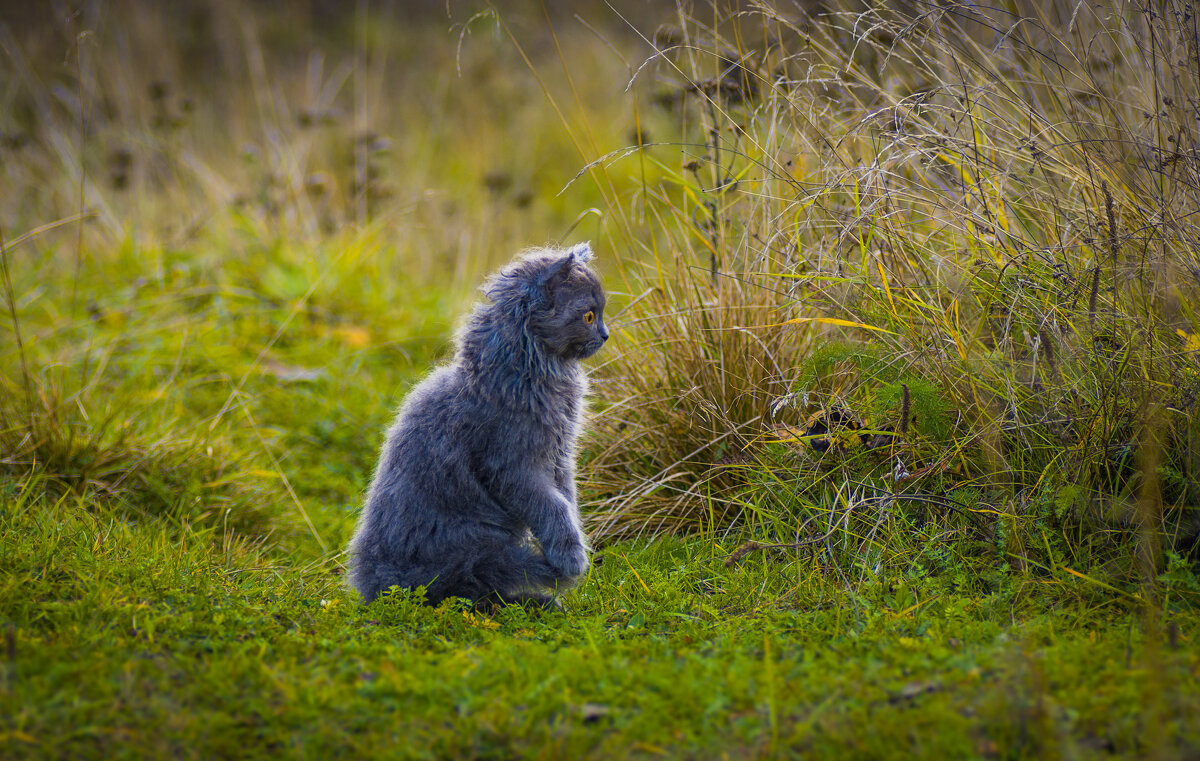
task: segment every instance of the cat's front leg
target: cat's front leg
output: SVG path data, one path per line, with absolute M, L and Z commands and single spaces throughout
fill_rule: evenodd
M 570 581 L 586 573 L 589 565 L 586 540 L 582 529 L 577 506 L 574 501 L 574 488 L 569 496 L 557 488 L 549 488 L 552 505 L 549 514 L 539 512 L 537 499 L 528 503 L 534 508 L 529 511 L 527 519 L 531 529 L 541 545 L 546 561 Z
M 576 482 L 574 468 L 574 464 L 569 458 L 564 457 L 559 463 L 555 470 L 555 481 L 558 488 L 571 505 L 578 506 Z
M 564 581 L 571 582 L 584 574 L 588 570 L 589 562 L 586 546 L 581 536 L 564 538 L 560 541 L 543 542 L 542 547 L 544 555 L 548 564 L 563 576 Z
M 589 566 L 586 543 L 581 527 L 577 507 L 560 490 L 548 474 L 505 469 L 493 474 L 488 488 L 500 504 L 514 516 L 526 524 L 540 543 L 547 563 L 568 582 L 584 574 Z

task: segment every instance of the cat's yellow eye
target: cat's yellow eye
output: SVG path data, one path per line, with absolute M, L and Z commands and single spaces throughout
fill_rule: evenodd
M 594 323 L 595 319 L 595 314 L 593 311 L 589 311 L 584 314 L 583 319 L 585 323 L 590 326 Z

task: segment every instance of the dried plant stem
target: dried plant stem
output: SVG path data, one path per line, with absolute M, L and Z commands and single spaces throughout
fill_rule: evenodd
M 1108 238 L 1111 261 L 1111 267 L 1114 274 L 1117 272 L 1119 247 L 1116 229 L 1114 202 L 1106 181 L 1102 183 L 1102 190 L 1105 200 L 1106 213 L 1108 224 Z
M 1098 262 L 1092 269 L 1092 279 L 1089 293 L 1088 306 L 1087 310 L 1089 323 L 1089 328 L 1094 328 L 1096 310 L 1100 278 L 1100 266 Z

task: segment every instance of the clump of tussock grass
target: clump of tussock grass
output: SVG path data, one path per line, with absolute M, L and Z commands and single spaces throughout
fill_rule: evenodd
M 1198 45 L 1189 4 L 1157 7 L 1020 4 L 1004 9 L 962 4 L 826 9 L 807 15 L 771 4 L 682 19 L 638 76 L 654 70 L 669 86 L 682 140 L 680 168 L 642 197 L 646 213 L 666 231 L 645 246 L 646 271 L 633 272 L 650 290 L 623 315 L 624 332 L 597 385 L 603 401 L 587 471 L 598 492 L 592 519 L 600 535 L 760 525 L 791 538 L 817 514 L 833 526 L 854 498 L 897 510 L 871 509 L 865 533 L 842 521 L 860 557 L 919 524 L 933 504 L 947 534 L 990 542 L 1008 558 L 1046 557 L 1032 540 L 1047 528 L 1071 556 L 1116 557 L 1137 523 L 1186 547 L 1195 533 L 1197 398 L 1200 370 L 1196 357 L 1200 176 L 1195 70 Z M 838 428 L 890 435 L 887 446 L 813 450 L 815 422 Z M 915 392 L 928 422 L 897 435 L 896 399 L 900 386 Z M 862 347 L 826 363 L 820 356 L 831 344 Z M 1084 495 L 1063 509 L 1062 490 Z
M 54 499 L 69 494 L 88 496 L 83 503 L 112 508 L 141 519 L 159 519 L 198 527 L 213 526 L 249 539 L 264 540 L 276 532 L 279 500 L 252 472 L 256 464 L 221 438 L 182 427 L 174 420 L 157 420 L 153 410 L 127 399 L 114 398 L 97 405 L 82 391 L 65 394 L 62 380 L 49 371 L 29 379 L 26 386 L 5 376 L 0 382 L 0 475 L 12 482 L 30 483 Z

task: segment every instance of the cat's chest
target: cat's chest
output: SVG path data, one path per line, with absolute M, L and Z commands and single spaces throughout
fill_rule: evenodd
M 547 449 L 556 452 L 573 447 L 577 433 L 581 400 L 572 397 L 560 399 L 558 404 L 545 408 L 538 417 L 539 438 Z
M 556 463 L 565 455 L 573 451 L 578 433 L 580 412 L 582 404 L 581 391 L 577 384 L 564 385 L 551 397 L 547 398 L 545 403 L 532 410 L 531 422 L 537 430 L 534 438 L 538 441 L 542 459 Z
M 531 399 L 530 412 L 548 429 L 572 428 L 576 426 L 579 417 L 584 389 L 584 382 L 580 373 L 574 372 L 560 377 L 545 379 L 535 386 Z

